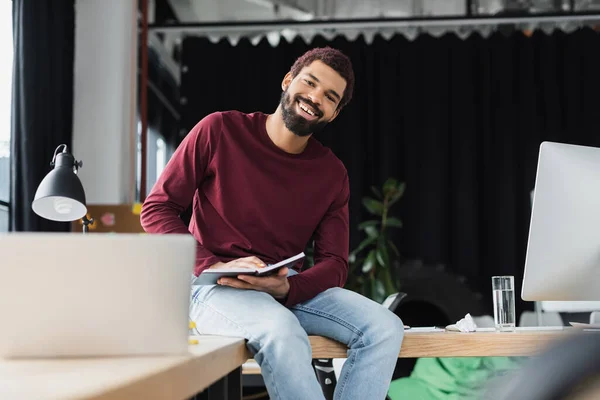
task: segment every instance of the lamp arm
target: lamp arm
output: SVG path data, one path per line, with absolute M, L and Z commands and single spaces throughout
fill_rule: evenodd
M 89 231 L 88 225 L 89 225 L 94 223 L 94 218 L 88 219 L 86 214 L 82 218 L 83 229 L 83 233 L 88 233 Z

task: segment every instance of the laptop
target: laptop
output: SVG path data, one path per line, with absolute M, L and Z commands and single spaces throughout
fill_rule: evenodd
M 9 233 L 0 235 L 0 358 L 90 357 L 94 356 L 174 355 L 188 353 L 190 282 L 195 261 L 196 241 L 191 235 L 168 234 L 164 235 L 97 233 L 88 234 L 72 233 Z

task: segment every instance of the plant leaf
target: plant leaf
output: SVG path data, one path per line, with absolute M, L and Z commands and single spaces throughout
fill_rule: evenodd
M 382 202 L 369 197 L 365 197 L 361 200 L 363 204 L 370 213 L 381 216 L 383 213 L 383 204 Z
M 399 258 L 400 254 L 400 253 L 396 245 L 390 240 L 388 240 L 388 244 L 389 246 Z
M 378 220 L 368 220 L 363 222 L 358 225 L 358 228 L 362 230 L 366 227 L 371 226 L 376 226 L 380 224 L 380 221 Z
M 394 178 L 389 178 L 384 182 L 383 187 L 383 192 L 384 196 L 387 196 L 397 191 L 398 183 L 398 181 Z
M 381 272 L 382 277 L 385 289 L 385 295 L 387 296 L 396 292 L 397 292 L 397 289 L 396 289 L 391 277 L 390 271 L 391 270 L 387 269 Z
M 379 303 L 382 303 L 385 299 L 385 287 L 383 283 L 378 278 L 374 278 L 372 281 L 372 286 L 373 294 L 372 292 L 373 299 Z
M 388 201 L 388 208 L 392 206 L 395 203 L 402 197 L 404 193 L 406 188 L 406 184 L 405 183 L 401 183 L 397 188 L 397 189 L 390 197 Z
M 403 226 L 402 221 L 397 218 L 393 217 L 389 217 L 391 218 L 387 218 L 386 222 L 386 226 L 391 227 L 395 227 L 400 228 Z
M 384 246 L 378 246 L 376 252 L 376 258 L 380 266 L 387 268 L 389 265 L 389 255 L 386 247 Z
M 401 197 L 404 193 L 406 188 L 406 184 L 407 183 L 403 182 L 399 184 L 397 188 L 400 195 Z
M 383 197 L 381 192 L 377 187 L 373 186 L 371 186 L 371 190 L 375 196 L 376 198 L 381 199 Z
M 368 288 L 365 292 L 365 296 L 369 297 L 370 299 L 374 299 L 376 290 L 375 288 L 375 284 L 373 279 L 367 281 L 365 287 L 369 287 Z
M 355 254 L 357 254 L 365 248 L 370 245 L 374 243 L 377 239 L 376 237 L 368 237 L 362 241 L 355 250 L 353 250 L 351 254 L 357 255 Z
M 376 252 L 376 259 L 378 263 L 381 267 L 386 267 L 386 263 L 383 257 L 381 251 L 380 253 L 379 248 Z
M 362 267 L 362 272 L 364 273 L 368 273 L 372 270 L 375 265 L 375 250 L 371 250 L 365 260 Z
M 379 231 L 376 227 L 372 226 L 369 226 L 365 227 L 365 232 L 367 233 L 368 237 L 375 238 L 379 235 Z

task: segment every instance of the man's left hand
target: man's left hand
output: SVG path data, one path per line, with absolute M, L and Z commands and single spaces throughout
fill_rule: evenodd
M 250 275 L 239 275 L 236 277 L 223 277 L 219 279 L 218 284 L 241 289 L 262 291 L 270 294 L 277 299 L 282 299 L 286 297 L 289 291 L 289 283 L 287 279 L 288 269 L 289 268 L 285 267 L 277 271 L 277 273 L 272 275 L 262 277 Z

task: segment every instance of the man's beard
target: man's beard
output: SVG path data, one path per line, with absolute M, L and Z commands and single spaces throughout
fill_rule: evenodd
M 296 95 L 293 101 L 286 89 L 281 95 L 280 104 L 282 108 L 282 114 L 284 123 L 287 129 L 288 129 L 297 136 L 304 137 L 314 133 L 317 133 L 324 129 L 328 122 L 319 118 L 314 121 L 309 121 L 297 113 L 294 107 L 300 99 L 307 104 L 311 106 L 316 110 L 319 109 L 310 100 Z

